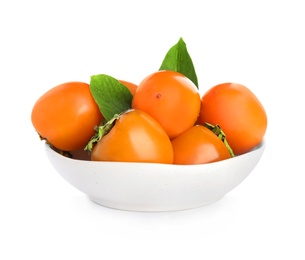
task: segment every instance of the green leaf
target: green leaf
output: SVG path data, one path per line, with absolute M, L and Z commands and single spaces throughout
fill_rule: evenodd
M 98 105 L 101 112 L 106 120 L 108 121 L 114 117 L 114 115 L 119 114 L 131 108 L 132 97 L 133 97 L 131 93 L 127 87 L 121 83 L 116 79 L 110 76 L 104 74 L 95 75 L 91 76 L 90 85 L 90 90 L 95 100 Z
M 198 81 L 194 66 L 191 58 L 187 50 L 186 44 L 185 43 L 182 38 L 180 38 L 177 44 L 176 44 L 170 48 L 165 57 L 163 61 L 159 70 L 170 70 L 178 72 L 184 75 L 190 79 L 197 87 L 198 89 Z

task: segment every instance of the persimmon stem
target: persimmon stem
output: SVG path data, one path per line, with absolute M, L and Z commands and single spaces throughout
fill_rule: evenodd
M 95 128 L 96 134 L 93 136 L 92 137 L 84 149 L 86 151 L 91 152 L 91 151 L 93 148 L 94 143 L 96 143 L 100 141 L 102 137 L 106 135 L 111 130 L 115 123 L 115 122 L 120 116 L 119 114 L 115 114 L 113 118 L 108 121 L 103 125 L 96 126 Z
M 232 157 L 236 156 L 235 155 L 226 138 L 226 136 L 224 132 L 219 125 L 216 124 L 215 126 L 209 123 L 206 122 L 205 121 L 204 126 L 211 130 L 214 134 L 218 136 L 218 138 L 222 140 L 226 146 L 231 156 Z

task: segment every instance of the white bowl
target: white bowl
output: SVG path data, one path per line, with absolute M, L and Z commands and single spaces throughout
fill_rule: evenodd
M 124 210 L 139 211 L 167 211 L 182 210 L 200 207 L 216 202 L 242 182 L 248 176 L 258 163 L 262 155 L 265 148 L 265 141 L 248 153 L 229 159 L 213 163 L 197 165 L 173 165 L 149 163 L 103 162 L 98 162 L 66 158 L 53 150 L 46 144 L 46 153 L 51 163 L 58 173 L 68 182 L 76 188 L 84 193 L 93 201 L 101 205 L 112 208 Z

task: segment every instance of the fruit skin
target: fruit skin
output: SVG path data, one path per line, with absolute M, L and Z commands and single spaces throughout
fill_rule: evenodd
M 231 156 L 226 146 L 212 131 L 201 125 L 195 125 L 172 140 L 171 140 L 173 148 L 174 154 L 174 164 L 182 164 L 186 165 L 195 164 L 202 164 L 214 162 L 231 158 Z
M 198 123 L 202 124 L 206 122 L 214 125 L 218 124 L 222 129 L 226 135 L 229 144 L 236 155 L 240 155 L 249 151 L 262 142 L 264 136 L 267 128 L 267 117 L 265 109 L 259 100 L 252 91 L 243 85 L 234 83 L 222 83 L 211 88 L 201 97 L 201 108 Z
M 132 162 L 141 162 L 160 163 L 171 164 L 173 161 L 173 152 L 170 140 L 165 131 L 155 119 L 143 111 L 131 109 L 120 115 L 111 130 L 96 143 L 91 153 L 91 160 L 96 161 L 109 161 Z
M 201 102 L 200 99 L 200 95 L 197 88 L 193 82 L 185 76 L 177 72 L 166 70 L 161 70 L 151 74 L 142 80 L 137 89 L 134 95 L 132 103 L 132 108 L 142 110 L 149 114 L 158 121 L 165 130 L 170 138 L 171 139 L 177 136 L 194 125 L 199 115 Z
M 94 127 L 100 124 L 103 117 L 99 109 L 92 96 L 89 88 L 89 84 L 82 82 L 67 82 L 54 87 L 45 93 L 37 100 L 32 109 L 31 118 L 32 123 L 35 129 L 41 137 L 56 148 L 65 151 L 72 151 L 80 149 L 84 149 L 88 141 L 95 132 Z
M 119 80 L 119 82 L 126 86 L 128 88 L 132 95 L 134 95 L 136 90 L 138 86 L 135 84 L 131 82 L 123 80 Z

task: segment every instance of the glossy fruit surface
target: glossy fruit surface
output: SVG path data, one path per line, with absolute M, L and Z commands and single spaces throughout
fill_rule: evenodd
M 197 119 L 200 111 L 200 95 L 197 88 L 192 81 L 183 75 L 177 72 L 165 70 L 163 71 L 158 71 L 147 76 L 139 85 L 134 95 L 132 103 L 132 108 L 139 109 L 149 114 L 158 121 L 165 130 L 171 139 L 177 136 L 189 128 L 193 126 Z
M 240 84 L 230 83 L 223 83 L 213 87 L 205 93 L 202 97 L 201 111 L 199 116 L 198 123 L 202 124 L 206 122 L 214 125 L 218 124 L 222 129 L 226 135 L 228 142 L 236 155 L 242 154 L 249 151 L 261 142 L 265 134 L 267 127 L 267 116 L 264 107 L 256 96 L 246 87 Z
M 165 131 L 155 119 L 143 111 L 131 109 L 119 116 L 111 130 L 98 141 L 91 152 L 91 160 L 96 161 L 110 161 L 133 162 L 147 162 L 171 164 L 173 161 L 173 152 L 170 140 Z
M 172 140 L 171 140 L 173 148 L 174 154 L 174 164 L 201 164 L 213 162 L 231 158 L 231 156 L 226 146 L 212 131 L 201 125 L 195 125 Z
M 92 96 L 89 88 L 89 84 L 82 82 L 68 82 L 59 85 L 51 89 L 41 96 L 36 102 L 33 107 L 31 116 L 32 124 L 40 136 L 56 148 L 65 151 L 71 151 L 80 149 L 84 149 L 88 141 L 95 132 L 94 127 L 100 124 L 103 117 L 99 110 L 99 109 Z

